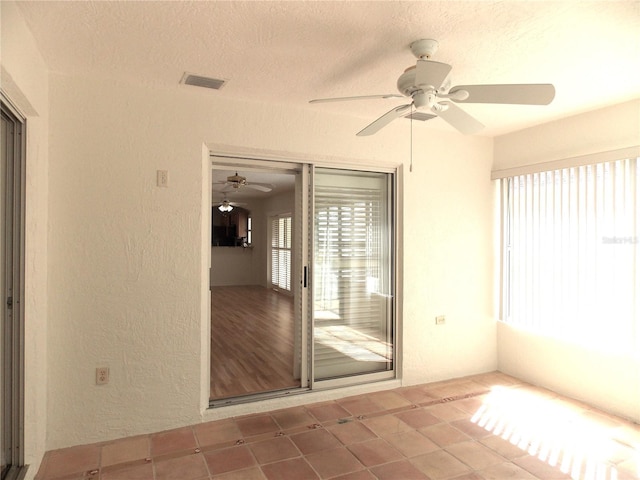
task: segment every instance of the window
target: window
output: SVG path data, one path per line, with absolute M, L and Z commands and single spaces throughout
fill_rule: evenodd
M 250 215 L 247 219 L 247 242 L 250 246 L 252 243 L 252 219 Z
M 292 216 L 278 216 L 271 219 L 271 280 L 272 286 L 287 291 L 291 291 L 291 266 L 292 230 L 291 226 Z
M 619 351 L 639 349 L 638 290 L 637 272 L 640 266 L 638 226 L 640 207 L 638 158 L 622 160 L 522 175 L 502 179 L 504 225 L 503 320 L 543 334 L 563 338 L 586 345 Z

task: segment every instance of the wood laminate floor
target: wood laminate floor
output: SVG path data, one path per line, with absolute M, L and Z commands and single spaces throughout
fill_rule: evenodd
M 299 381 L 293 378 L 294 342 L 294 315 L 292 298 L 269 289 L 258 286 L 227 286 L 211 288 L 212 323 L 211 328 L 211 399 L 219 399 L 281 389 L 296 387 L 300 385 Z

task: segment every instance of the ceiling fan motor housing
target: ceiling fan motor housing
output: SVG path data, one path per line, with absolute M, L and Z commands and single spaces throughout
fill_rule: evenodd
M 416 66 L 414 65 L 406 69 L 404 73 L 398 78 L 397 85 L 399 92 L 406 96 L 411 97 L 418 91 L 423 91 L 428 94 L 430 89 L 426 90 L 422 87 L 415 86 L 416 70 Z M 438 42 L 431 39 L 421 39 L 414 42 L 410 45 L 410 48 L 415 57 L 421 60 L 427 60 L 438 50 Z M 441 85 L 432 85 L 434 93 Z
M 246 185 L 246 178 L 238 175 L 236 171 L 236 174 L 232 176 L 227 177 L 227 182 L 231 184 L 235 188 Z
M 420 90 L 415 84 L 415 65 L 406 70 L 398 79 L 397 84 L 398 91 L 402 94 L 406 96 L 411 97 L 416 91 Z
M 413 104 L 417 110 L 426 106 L 431 106 L 436 100 L 437 87 L 433 86 L 428 86 L 432 88 L 425 89 L 424 86 L 419 87 L 415 85 L 416 67 L 410 67 L 400 76 L 397 82 L 397 88 L 403 95 L 413 98 Z

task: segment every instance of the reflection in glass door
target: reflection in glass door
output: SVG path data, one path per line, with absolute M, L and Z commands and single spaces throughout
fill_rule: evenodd
M 315 381 L 378 372 L 390 372 L 393 368 L 393 255 L 392 174 L 316 168 L 314 174 L 313 319 L 313 373 Z

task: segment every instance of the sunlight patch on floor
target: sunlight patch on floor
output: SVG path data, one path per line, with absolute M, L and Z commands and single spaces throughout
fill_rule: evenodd
M 323 345 L 332 348 L 341 353 L 348 356 L 354 360 L 368 362 L 390 362 L 392 357 L 391 345 L 372 336 L 345 325 L 331 325 L 331 326 L 314 327 L 314 339 Z
M 640 443 L 623 444 L 616 440 L 617 427 L 614 422 L 609 423 L 588 418 L 580 409 L 558 404 L 540 394 L 527 390 L 495 386 L 471 420 L 473 422 L 550 465 L 559 469 L 576 480 L 619 480 L 619 473 L 614 463 L 621 451 L 633 451 L 637 470 L 640 478 Z

